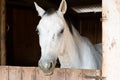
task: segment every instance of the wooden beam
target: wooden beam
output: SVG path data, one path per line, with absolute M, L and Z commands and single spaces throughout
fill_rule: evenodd
M 66 0 L 69 6 L 71 7 L 84 6 L 97 4 L 101 4 L 102 2 L 102 0 Z
M 58 7 L 56 5 L 45 0 L 37 0 L 36 3 L 37 1 L 38 5 L 45 9 L 48 9 L 52 8 L 57 9 Z
M 14 1 L 6 1 L 6 6 L 9 7 L 15 7 L 24 8 L 28 8 L 35 9 L 34 2 L 35 2 L 40 6 L 45 9 L 53 8 L 57 9 L 58 7 L 55 5 L 46 1 L 47 0 L 30 0 L 32 1 L 26 0 L 20 1 L 16 1 L 12 0 Z
M 6 63 L 6 57 L 5 44 L 5 0 L 0 0 L 0 48 L 1 46 L 0 55 L 0 63 L 1 65 L 5 65 Z
M 46 76 L 45 73 L 43 73 L 41 69 L 37 67 L 27 67 L 11 66 L 0 66 L 0 79 L 5 80 L 99 80 L 100 72 L 101 74 L 100 70 L 91 70 L 75 69 L 59 68 L 55 68 L 55 69 L 52 75 L 50 75 Z
M 84 6 L 97 4 L 101 4 L 102 2 L 102 0 L 66 0 L 68 7 L 75 7 Z M 57 6 L 59 6 L 59 5 L 61 1 L 62 0 L 44 0 L 46 1 L 53 4 Z
M 102 75 L 106 77 L 106 80 L 120 80 L 120 0 L 103 0 L 103 6 L 102 4 L 103 12 L 102 10 L 103 14 L 102 15 L 103 23 L 102 28 L 103 28 L 102 32 L 103 30 L 103 67 L 102 71 L 103 69 L 103 73 Z
M 92 5 L 82 6 L 75 7 L 72 7 L 72 9 L 78 13 L 88 13 L 92 12 L 97 13 L 98 12 L 102 12 L 102 4 L 96 4 Z

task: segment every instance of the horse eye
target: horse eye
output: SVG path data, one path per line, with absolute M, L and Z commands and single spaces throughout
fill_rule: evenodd
M 40 33 L 38 29 L 36 29 L 37 34 L 39 35 Z
M 60 32 L 61 35 L 64 31 L 64 30 L 63 28 Z

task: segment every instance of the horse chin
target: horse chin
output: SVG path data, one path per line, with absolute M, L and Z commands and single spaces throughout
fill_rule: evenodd
M 45 76 L 49 76 L 53 74 L 53 71 L 45 73 L 44 74 Z

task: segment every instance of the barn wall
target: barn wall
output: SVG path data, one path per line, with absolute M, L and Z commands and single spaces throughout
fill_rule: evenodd
M 75 27 L 79 32 L 82 36 L 88 37 L 93 44 L 100 43 L 102 42 L 102 21 L 101 23 L 102 13 L 101 12 L 95 13 L 91 13 L 93 12 L 89 13 L 85 13 L 73 14 L 69 13 L 69 15 L 73 23 L 73 24 Z
M 28 66 L 28 65 L 30 66 L 37 65 L 38 60 L 40 57 L 40 49 L 38 41 L 38 36 L 36 31 L 36 27 L 38 23 L 39 19 L 37 12 L 36 13 L 35 9 L 25 6 L 18 5 L 12 4 L 7 4 L 7 9 L 6 20 L 7 18 L 6 23 L 8 28 L 9 26 L 9 29 L 6 34 L 7 52 L 7 64 L 10 65 L 22 65 L 20 66 L 24 65 Z
M 100 21 L 100 17 L 99 19 L 88 19 L 80 20 L 80 31 L 81 35 L 88 37 L 93 44 L 100 43 L 102 42 L 102 25 Z
M 73 20 L 74 24 L 77 24 L 75 25 L 74 25 L 78 31 L 79 31 L 82 36 L 88 37 L 93 44 L 100 43 L 102 42 L 102 22 L 100 20 L 102 16 L 102 15 L 101 11 L 100 13 L 88 13 L 78 14 L 75 16 L 74 16 Z

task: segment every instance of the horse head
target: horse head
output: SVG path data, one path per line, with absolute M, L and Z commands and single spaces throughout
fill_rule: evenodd
M 38 65 L 43 71 L 44 72 L 48 74 L 51 74 L 53 71 L 55 67 L 57 58 L 59 54 L 63 53 L 64 49 L 64 43 L 65 43 L 63 39 L 64 39 L 64 38 L 66 27 L 65 28 L 66 24 L 64 17 L 64 13 L 65 14 L 67 9 L 67 5 L 65 0 L 62 0 L 58 9 L 59 10 L 52 10 L 46 11 L 35 3 L 34 2 L 37 11 L 39 15 L 41 18 L 41 19 L 37 27 L 39 38 L 39 42 L 41 49 L 41 57 L 38 63 Z

